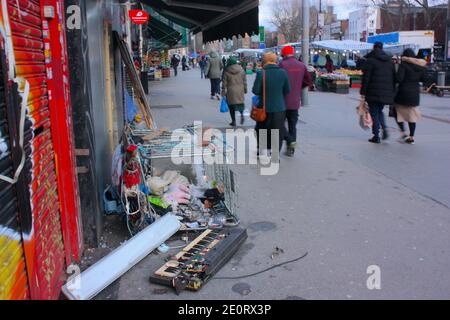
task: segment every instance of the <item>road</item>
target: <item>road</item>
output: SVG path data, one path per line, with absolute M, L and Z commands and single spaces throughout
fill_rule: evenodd
M 424 120 L 418 124 L 417 143 L 413 146 L 398 143 L 394 121 L 389 119 L 392 136 L 389 141 L 380 145 L 369 144 L 370 133 L 359 129 L 355 112 L 358 97 L 357 90 L 348 95 L 338 95 L 330 93 L 311 93 L 310 105 L 302 109 L 299 137 L 300 149 L 293 159 L 282 157 L 280 171 L 276 176 L 261 176 L 257 166 L 232 166 L 238 178 L 240 214 L 243 227 L 248 228 L 249 238 L 241 249 L 216 277 L 240 276 L 253 273 L 284 261 L 291 260 L 308 253 L 304 259 L 255 276 L 236 280 L 213 279 L 200 292 L 183 292 L 180 296 L 148 282 L 149 274 L 161 265 L 163 257 L 151 255 L 133 268 L 118 281 L 114 297 L 120 299 L 386 299 L 450 299 L 450 169 L 450 98 L 422 96 Z M 180 73 L 179 77 L 151 83 L 149 99 L 159 127 L 176 128 L 200 119 L 206 126 L 225 128 L 229 122 L 228 115 L 220 114 L 218 101 L 209 100 L 209 81 L 200 79 L 199 69 Z M 367 286 L 369 266 L 380 267 L 381 290 L 369 290 Z M 271 255 L 276 246 L 285 252 L 272 259 Z M 255 77 L 249 76 L 249 88 Z M 251 94 L 247 98 L 249 107 Z

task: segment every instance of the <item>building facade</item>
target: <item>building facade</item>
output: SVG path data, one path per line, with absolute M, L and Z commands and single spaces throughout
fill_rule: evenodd
M 380 9 L 375 7 L 366 7 L 349 13 L 348 39 L 352 40 L 366 42 L 368 37 L 369 36 L 377 34 L 381 28 L 381 16 Z

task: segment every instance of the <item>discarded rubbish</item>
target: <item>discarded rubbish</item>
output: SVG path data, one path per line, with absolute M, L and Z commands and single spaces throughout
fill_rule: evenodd
M 75 300 L 90 300 L 144 258 L 179 230 L 181 225 L 175 215 L 168 214 L 159 219 L 140 233 L 116 249 L 76 277 L 72 278 L 63 286 L 62 291 L 68 299 Z
M 272 253 L 271 257 L 272 261 L 275 257 L 279 256 L 279 255 L 284 253 L 284 250 L 278 247 L 275 247 L 274 251 Z
M 224 230 L 215 230 L 209 229 L 205 231 L 198 237 L 159 269 L 150 276 L 150 282 L 174 288 L 177 294 L 186 289 L 198 291 L 214 276 L 237 251 L 247 238 L 247 230 L 239 228 Z

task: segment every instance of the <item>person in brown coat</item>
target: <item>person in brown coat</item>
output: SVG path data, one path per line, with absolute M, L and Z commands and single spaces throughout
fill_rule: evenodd
M 245 119 L 243 114 L 245 107 L 245 95 L 247 92 L 247 80 L 245 72 L 242 67 L 238 64 L 235 57 L 230 57 L 228 64 L 225 70 L 223 75 L 222 90 L 222 96 L 226 97 L 232 122 L 231 121 L 230 126 L 236 126 L 236 112 L 239 112 L 241 115 L 241 125 L 244 124 Z

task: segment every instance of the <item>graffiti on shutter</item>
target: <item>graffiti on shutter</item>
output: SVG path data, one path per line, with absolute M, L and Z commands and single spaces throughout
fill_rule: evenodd
M 28 97 L 24 97 L 27 101 L 27 119 L 25 127 L 24 150 L 27 156 L 23 174 L 26 181 L 26 190 L 22 190 L 24 199 L 30 203 L 21 211 L 21 222 L 31 299 L 58 299 L 60 290 L 65 278 L 65 270 L 64 251 L 61 228 L 57 187 L 49 108 L 49 94 L 46 81 L 48 75 L 45 65 L 45 56 L 49 53 L 44 46 L 42 26 L 41 7 L 38 0 L 7 0 L 7 12 L 4 12 L 4 6 L 0 8 L 4 30 L 11 30 L 9 61 L 14 60 L 14 64 L 16 80 L 20 80 L 19 91 L 23 92 L 23 82 L 27 80 L 31 88 Z

